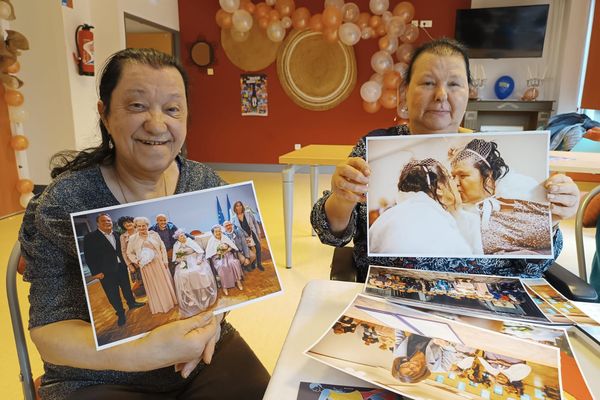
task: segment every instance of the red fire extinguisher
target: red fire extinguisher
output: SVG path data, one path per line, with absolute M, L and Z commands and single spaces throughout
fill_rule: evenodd
M 82 24 L 77 27 L 75 34 L 76 45 L 77 51 L 76 60 L 78 67 L 79 74 L 83 75 L 94 76 L 94 43 L 93 32 L 91 31 L 94 27 L 87 24 Z

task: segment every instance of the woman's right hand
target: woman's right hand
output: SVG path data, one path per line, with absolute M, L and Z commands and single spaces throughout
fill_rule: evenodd
M 213 355 L 215 343 L 213 339 L 217 331 L 217 323 L 214 315 L 210 312 L 205 312 L 186 319 L 175 321 L 159 327 L 153 330 L 142 340 L 147 341 L 148 348 L 153 349 L 152 354 L 147 355 L 156 359 L 153 361 L 164 367 L 165 366 L 174 365 L 200 359 L 204 357 L 205 362 L 210 362 L 210 357 L 206 357 L 207 354 Z
M 366 161 L 359 157 L 351 157 L 341 164 L 337 165 L 331 181 L 331 186 L 332 194 L 340 199 L 353 204 L 366 201 L 366 193 L 368 189 L 370 170 Z

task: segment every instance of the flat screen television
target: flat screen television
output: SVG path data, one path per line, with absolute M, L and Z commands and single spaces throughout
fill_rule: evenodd
M 511 58 L 542 57 L 549 8 L 549 4 L 539 5 L 506 7 L 463 9 L 457 9 L 455 31 L 455 38 L 467 46 L 470 58 Z

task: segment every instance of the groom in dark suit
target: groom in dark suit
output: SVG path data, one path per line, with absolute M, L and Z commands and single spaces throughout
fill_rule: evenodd
M 91 271 L 92 275 L 99 275 L 100 281 L 103 288 L 110 303 L 115 310 L 118 317 L 118 325 L 121 326 L 126 322 L 125 312 L 119 291 L 120 289 L 130 309 L 144 306 L 144 303 L 140 303 L 135 300 L 131 289 L 126 266 L 122 258 L 122 254 L 119 235 L 112 230 L 113 226 L 111 217 L 105 213 L 101 213 L 96 217 L 97 227 L 98 229 L 87 234 L 84 238 L 83 244 L 85 260 Z

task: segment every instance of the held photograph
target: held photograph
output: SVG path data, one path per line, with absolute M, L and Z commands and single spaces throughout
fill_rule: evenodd
M 555 347 L 517 338 L 417 311 L 409 308 L 359 294 L 342 314 L 313 346 L 305 352 L 308 356 L 335 368 L 402 395 L 417 399 L 536 399 L 561 399 L 560 361 L 559 350 Z M 415 320 L 429 321 L 418 329 L 410 326 L 405 322 Z M 450 330 L 457 336 L 452 340 L 446 337 Z
M 364 293 L 384 298 L 402 304 L 440 311 L 450 311 L 458 314 L 475 315 L 486 318 L 506 319 L 542 323 L 551 323 L 529 295 L 520 279 L 511 277 L 442 272 L 374 266 L 370 266 L 364 288 Z
M 153 329 L 174 320 L 186 318 L 204 311 L 219 313 L 283 292 L 252 181 L 238 184 L 71 214 L 86 298 L 81 300 L 87 302 L 97 348 L 99 350 L 141 337 Z
M 553 257 L 551 211 L 543 184 L 548 176 L 548 131 L 530 132 L 511 132 L 487 134 L 462 134 L 416 135 L 367 138 L 367 160 L 371 172 L 367 197 L 368 223 L 368 256 L 405 257 L 517 258 L 546 259 Z

